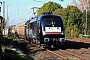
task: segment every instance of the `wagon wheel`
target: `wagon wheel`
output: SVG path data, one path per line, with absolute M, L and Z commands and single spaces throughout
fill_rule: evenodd
M 33 39 L 29 38 L 30 45 L 31 44 L 33 43 Z
M 39 48 L 40 46 L 40 41 L 38 40 L 36 40 L 36 43 Z

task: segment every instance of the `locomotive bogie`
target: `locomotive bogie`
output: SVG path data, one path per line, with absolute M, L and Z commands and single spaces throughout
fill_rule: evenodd
M 60 39 L 56 38 L 44 38 L 44 42 L 51 42 L 49 41 L 55 42 L 59 42 L 64 43 L 65 42 L 65 38 L 58 38 Z
M 45 47 L 54 48 L 61 47 L 64 43 L 64 38 L 44 38 L 43 44 L 42 42 L 41 45 Z

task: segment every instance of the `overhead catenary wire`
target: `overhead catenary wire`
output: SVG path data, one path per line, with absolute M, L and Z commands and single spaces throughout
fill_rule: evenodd
M 23 21 L 26 20 L 27 20 L 31 18 L 29 13 L 31 13 L 31 11 L 30 11 L 26 13 L 25 12 L 23 13 L 24 15 L 22 16 L 21 17 L 22 13 L 18 12 L 14 13 L 18 16 L 19 16 L 18 20 L 19 19 Z M 43 3 L 45 3 L 46 0 L 44 0 L 44 2 L 42 1 L 41 2 L 36 0 L 34 1 L 40 2 L 40 4 L 36 6 L 39 6 L 43 4 Z M 11 19 L 15 21 L 16 19 L 16 18 L 9 17 L 11 18 L 10 21 Z M 16 8 L 18 10 L 21 8 L 13 7 L 16 11 Z M 37 13 L 37 9 L 36 12 L 34 13 Z M 10 7 L 12 7 L 11 5 Z M 29 18 L 28 16 L 29 14 Z M 33 14 L 32 13 L 32 15 L 33 15 Z M 28 17 L 28 18 L 27 19 L 27 17 Z

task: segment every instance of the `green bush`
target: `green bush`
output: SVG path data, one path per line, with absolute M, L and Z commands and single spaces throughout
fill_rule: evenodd
M 13 37 L 8 35 L 7 36 L 3 36 L 3 44 L 8 44 L 12 43 L 13 39 Z
M 5 52 L 8 53 L 15 54 L 19 54 L 17 52 L 9 49 L 5 49 Z

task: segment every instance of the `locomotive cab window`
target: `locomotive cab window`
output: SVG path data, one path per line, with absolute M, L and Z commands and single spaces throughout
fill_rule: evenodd
M 57 16 L 44 16 L 42 19 L 42 26 L 45 32 L 45 28 L 43 27 L 61 27 L 63 31 L 63 22 L 61 18 Z

